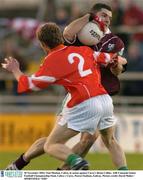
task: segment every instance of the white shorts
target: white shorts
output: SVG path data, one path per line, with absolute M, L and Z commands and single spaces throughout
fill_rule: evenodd
M 57 116 L 62 116 L 63 114 L 63 109 L 67 107 L 67 104 L 71 98 L 71 96 L 69 92 L 65 97 L 64 100 L 63 100 L 61 105 L 57 113 Z
M 116 120 L 113 115 L 113 105 L 111 97 L 109 95 L 105 94 L 106 95 L 100 95 L 89 99 L 71 108 L 65 107 L 64 107 L 62 112 L 62 116 L 58 123 L 58 124 L 62 126 L 66 124 L 67 124 L 67 127 L 76 131 L 81 132 L 87 132 L 91 134 L 94 134 L 97 128 L 100 130 L 105 129 L 109 127 L 114 126 L 116 122 Z

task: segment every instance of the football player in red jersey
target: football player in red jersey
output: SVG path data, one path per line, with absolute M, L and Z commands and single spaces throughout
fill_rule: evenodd
M 126 59 L 113 54 L 102 53 L 93 51 L 92 49 L 86 46 L 77 47 L 73 46 L 63 46 L 62 36 L 59 28 L 56 24 L 52 23 L 46 23 L 38 28 L 37 33 L 37 37 L 40 42 L 42 48 L 48 54 L 45 58 L 44 64 L 42 64 L 37 72 L 30 76 L 27 76 L 21 72 L 18 61 L 11 57 L 5 59 L 5 63 L 2 63 L 2 67 L 7 70 L 13 73 L 18 82 L 18 92 L 21 93 L 26 92 L 37 91 L 46 88 L 51 84 L 56 84 L 61 85 L 70 93 L 71 97 L 64 109 L 63 115 L 59 122 L 55 126 L 46 141 L 44 145 L 44 151 L 50 155 L 56 158 L 65 162 L 70 166 L 70 169 L 76 170 L 88 168 L 88 163 L 80 156 L 76 154 L 69 148 L 65 144 L 66 141 L 80 132 L 87 132 L 92 135 L 98 127 L 99 130 L 105 129 L 109 129 L 115 125 L 115 120 L 113 116 L 113 107 L 112 100 L 105 89 L 101 84 L 100 75 L 99 64 L 107 65 L 108 64 L 113 64 L 117 62 L 117 60 L 119 64 L 126 64 Z M 106 132 L 103 136 L 106 136 Z
M 77 46 L 82 45 L 83 45 L 78 39 L 76 36 L 77 32 L 90 20 L 88 19 L 93 20 L 95 14 L 95 20 L 97 20 L 97 15 L 106 25 L 106 30 L 105 35 L 101 40 L 101 42 L 94 46 L 91 47 L 97 51 L 110 52 L 116 52 L 122 55 L 124 47 L 124 44 L 121 39 L 114 35 L 110 32 L 109 27 L 112 16 L 112 12 L 110 7 L 104 4 L 102 4 L 98 3 L 93 6 L 91 10 L 91 16 L 88 14 L 83 17 L 78 19 L 73 22 L 68 26 L 67 27 L 64 32 L 64 37 L 66 41 L 66 44 L 71 45 L 73 44 Z M 118 78 L 114 75 L 117 75 L 121 73 L 121 71 L 125 68 L 117 66 L 116 68 L 110 67 L 106 67 L 105 69 L 103 65 L 101 68 L 101 77 L 102 83 L 104 87 L 110 95 L 116 94 L 119 90 L 120 84 Z M 34 158 L 44 153 L 43 146 L 46 140 L 46 137 L 43 137 L 34 142 L 31 146 L 24 154 L 20 156 L 16 162 L 17 166 L 22 168 L 26 165 Z M 90 148 L 97 138 L 99 134 L 96 132 L 93 137 L 89 133 L 84 133 L 81 135 L 81 139 L 79 143 L 73 147 L 73 151 L 83 157 L 86 155 Z M 126 162 L 123 154 L 119 146 L 119 152 L 117 155 L 116 151 L 112 153 L 111 151 L 111 155 L 114 163 L 116 167 L 117 168 L 122 170 L 125 167 L 126 170 Z M 8 166 L 8 169 L 13 169 L 15 164 L 13 163 Z M 113 136 L 113 141 L 110 141 L 110 143 L 106 142 L 105 143 L 109 144 L 111 147 L 115 140 Z M 62 169 L 68 169 L 69 167 L 65 165 Z M 113 73 L 110 72 L 112 71 Z M 59 118 L 60 120 L 60 115 Z

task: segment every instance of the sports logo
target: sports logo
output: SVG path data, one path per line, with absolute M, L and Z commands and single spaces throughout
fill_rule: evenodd
M 116 44 L 113 44 L 109 43 L 108 46 L 108 52 L 112 51 L 114 49 L 115 45 Z
M 0 177 L 4 177 L 4 171 L 0 171 Z

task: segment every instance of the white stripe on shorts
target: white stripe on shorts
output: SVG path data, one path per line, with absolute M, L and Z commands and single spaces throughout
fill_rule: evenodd
M 109 95 L 105 94 L 106 95 L 102 95 L 91 98 L 71 108 L 69 108 L 65 107 L 63 110 L 63 116 L 59 122 L 57 122 L 61 125 L 65 125 L 67 122 L 67 127 L 80 132 L 89 132 L 90 134 L 94 134 L 95 130 L 98 128 L 99 130 L 103 129 L 107 129 L 106 128 L 114 125 L 115 124 L 115 120 L 113 116 L 113 106 L 111 97 Z

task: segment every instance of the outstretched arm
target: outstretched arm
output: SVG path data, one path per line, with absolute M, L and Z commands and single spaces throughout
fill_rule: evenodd
M 48 64 L 45 62 L 36 73 L 30 76 L 28 76 L 22 73 L 19 67 L 19 62 L 14 58 L 10 57 L 5 59 L 5 63 L 2 63 L 2 67 L 10 72 L 12 72 L 18 82 L 18 93 L 29 92 L 34 91 L 38 91 L 47 88 L 49 84 L 51 84 L 56 81 L 56 78 L 54 77 L 53 76 L 51 72 L 50 73 L 50 68 L 47 68 Z

